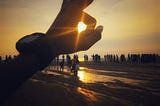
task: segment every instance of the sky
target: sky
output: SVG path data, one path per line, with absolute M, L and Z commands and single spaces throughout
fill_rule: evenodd
M 160 0 L 95 0 L 87 9 L 83 10 L 97 19 L 97 25 L 103 25 L 104 29 L 102 35 L 102 39 L 93 46 L 88 50 L 83 52 L 78 52 L 79 55 L 82 56 L 85 54 L 91 55 L 96 53 L 101 55 L 110 54 L 117 54 L 140 53 L 155 53 L 160 54 Z M 26 35 L 36 32 L 41 32 L 45 33 L 48 29 L 56 17 L 61 7 L 62 0 L 1 0 L 0 3 L 0 55 L 3 56 L 7 54 L 10 55 L 15 55 L 19 53 L 15 50 L 15 45 L 16 41 Z

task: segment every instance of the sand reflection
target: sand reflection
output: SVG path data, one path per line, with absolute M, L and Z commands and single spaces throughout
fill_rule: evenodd
M 77 88 L 77 92 L 78 92 L 83 95 L 85 96 L 86 100 L 91 101 L 91 102 L 94 101 L 94 102 L 99 100 L 98 99 L 97 97 L 98 97 L 97 93 L 93 92 L 94 91 L 89 90 L 79 87 Z

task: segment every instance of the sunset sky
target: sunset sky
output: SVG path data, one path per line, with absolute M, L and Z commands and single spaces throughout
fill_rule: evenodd
M 116 54 L 139 53 L 156 53 L 160 54 L 160 0 L 95 0 L 85 11 L 97 19 L 97 25 L 103 25 L 104 29 L 102 39 L 98 42 L 91 48 L 87 51 L 78 53 L 82 56 L 85 54 L 92 55 L 90 54 L 97 53 L 103 55 L 109 53 Z M 36 32 L 41 32 L 45 33 L 48 29 L 52 23 L 59 11 L 63 0 L 1 0 L 0 3 L 0 55 L 3 56 L 6 54 L 12 55 L 17 54 L 15 47 L 15 44 L 17 40 L 26 35 Z

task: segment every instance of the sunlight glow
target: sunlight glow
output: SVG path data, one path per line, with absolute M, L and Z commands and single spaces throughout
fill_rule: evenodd
M 79 58 L 80 63 L 81 62 L 84 62 L 84 58 Z
M 78 71 L 78 76 L 80 81 L 84 81 L 84 72 L 82 71 Z
M 85 30 L 86 30 L 87 26 L 87 25 L 82 22 L 79 22 L 78 25 L 78 31 L 79 33 Z

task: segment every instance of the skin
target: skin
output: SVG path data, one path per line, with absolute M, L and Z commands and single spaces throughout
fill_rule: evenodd
M 45 68 L 52 60 L 54 56 L 59 56 L 57 55 L 64 54 L 73 53 L 78 51 L 87 50 L 99 40 L 101 39 L 101 33 L 104 27 L 100 26 L 96 27 L 95 29 L 96 22 L 95 18 L 92 17 L 83 11 L 83 8 L 84 9 L 94 1 L 92 0 L 63 0 L 63 3 L 60 11 L 57 17 L 49 29 L 44 36 L 43 39 L 40 39 L 32 43 L 34 44 L 31 45 L 36 45 L 39 52 L 41 52 L 39 56 L 33 53 L 20 53 L 17 58 L 8 63 L 6 63 L 0 64 L 0 84 L 2 85 L 0 88 L 0 103 L 3 103 L 9 95 L 10 95 L 22 84 L 28 79 L 36 72 Z M 83 21 L 87 25 L 87 29 L 79 34 L 77 28 L 77 26 L 79 21 Z M 50 54 L 55 54 L 53 55 Z

